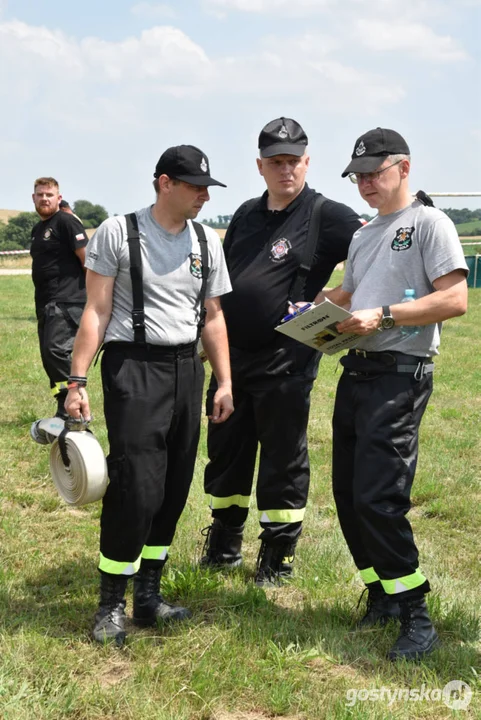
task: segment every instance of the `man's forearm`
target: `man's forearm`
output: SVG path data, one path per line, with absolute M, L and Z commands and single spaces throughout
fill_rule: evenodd
M 71 371 L 71 375 L 86 376 L 89 368 L 95 355 L 103 340 L 109 317 L 103 317 L 87 305 L 84 311 L 79 329 L 75 339 L 72 358 Z
M 219 386 L 231 386 L 231 377 L 228 340 L 226 326 L 223 314 L 220 312 L 210 319 L 208 318 L 202 333 L 202 344 L 211 365 Z

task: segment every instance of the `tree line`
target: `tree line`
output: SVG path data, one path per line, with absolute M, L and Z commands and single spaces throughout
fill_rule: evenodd
M 23 212 L 12 218 L 6 223 L 0 222 L 0 250 L 14 250 L 29 249 L 31 240 L 31 232 L 34 225 L 40 220 L 36 212 Z M 86 200 L 77 200 L 72 207 L 73 211 L 81 220 L 85 228 L 95 228 L 109 216 L 104 207 L 98 204 L 94 204 Z M 456 225 L 478 221 L 473 228 L 463 232 L 463 236 L 472 236 L 481 235 L 481 208 L 476 210 L 447 208 L 443 210 Z M 203 218 L 201 222 L 213 228 L 227 228 L 232 218 L 232 214 L 227 215 L 218 215 L 217 219 L 209 218 Z M 360 215 L 368 221 L 374 217 L 367 214 Z

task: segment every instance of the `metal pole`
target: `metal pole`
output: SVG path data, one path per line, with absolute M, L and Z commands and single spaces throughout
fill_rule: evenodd
M 481 197 L 481 192 L 428 192 L 427 195 L 434 197 Z

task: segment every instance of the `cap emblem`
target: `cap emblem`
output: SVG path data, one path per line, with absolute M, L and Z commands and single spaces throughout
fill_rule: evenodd
M 279 138 L 284 139 L 288 136 L 288 132 L 286 127 L 283 124 L 278 133 Z
M 200 168 L 203 172 L 207 172 L 208 170 L 208 166 L 205 158 L 203 157 L 201 162 L 200 164 Z
M 355 153 L 358 157 L 362 155 L 366 152 L 366 148 L 364 143 L 365 142 L 361 141 L 355 150 Z

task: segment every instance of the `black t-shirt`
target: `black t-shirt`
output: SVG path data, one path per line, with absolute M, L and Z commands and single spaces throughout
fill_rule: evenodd
M 81 222 L 73 215 L 59 211 L 48 219 L 38 222 L 32 230 L 32 242 L 30 252 L 32 259 L 32 277 L 35 287 L 35 299 L 36 305 L 41 307 L 52 301 L 80 304 L 86 302 L 85 279 L 85 274 L 80 261 L 74 252 L 88 244 L 88 238 Z
M 304 251 L 312 205 L 318 194 L 306 185 L 297 198 L 285 209 L 280 211 L 267 210 L 267 190 L 259 200 L 245 203 L 235 212 L 223 243 L 233 291 L 221 297 L 222 307 L 225 315 L 230 345 L 251 351 L 275 341 L 278 334 L 274 329 L 286 313 L 288 300 L 295 302 L 303 300 L 312 301 L 317 294 L 327 283 L 335 266 L 346 259 L 352 235 L 363 224 L 358 215 L 346 205 L 328 199 L 322 204 L 320 233 L 311 268 L 305 286 L 304 297 L 289 297 L 300 264 L 304 259 Z

